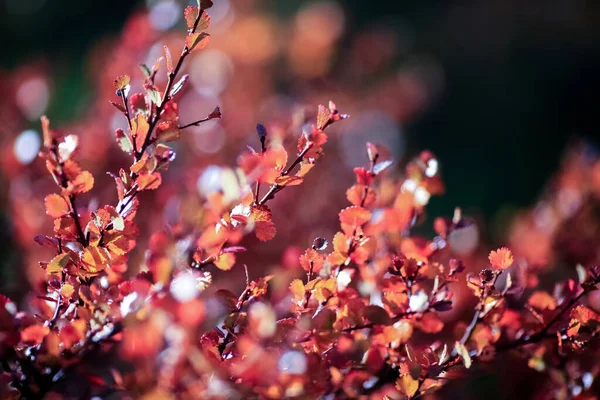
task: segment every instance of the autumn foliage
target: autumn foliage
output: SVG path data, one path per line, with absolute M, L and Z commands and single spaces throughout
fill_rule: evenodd
M 216 103 L 213 111 L 193 121 L 180 121 L 179 101 L 190 76 L 180 74 L 189 55 L 210 46 L 210 0 L 185 8 L 187 34 L 176 57 L 166 45 L 156 63 L 114 78 L 112 105 L 125 119 L 128 129 L 116 129 L 114 137 L 127 162 L 117 171 L 107 171 L 114 183 L 114 203 L 82 207 L 81 196 L 97 188 L 95 177 L 78 157 L 80 143 L 94 138 L 57 131 L 46 117 L 42 117 L 43 147 L 40 156 L 57 190 L 41 199 L 54 230 L 32 238 L 52 256 L 38 262 L 45 279 L 33 289 L 28 308 L 21 310 L 8 298 L 0 295 L 0 347 L 3 393 L 7 398 L 82 398 L 115 394 L 148 398 L 390 398 L 420 398 L 448 385 L 462 385 L 471 371 L 489 368 L 499 357 L 513 358 L 544 375 L 540 398 L 592 398 L 599 364 L 585 354 L 600 333 L 600 315 L 594 308 L 600 273 L 595 257 L 581 259 L 558 284 L 547 280 L 556 242 L 577 253 L 578 231 L 563 237 L 561 228 L 580 216 L 562 213 L 551 196 L 540 203 L 554 217 L 545 230 L 527 213 L 509 234 L 506 247 L 479 250 L 462 257 L 451 245 L 458 236 L 473 229 L 475 222 L 457 208 L 451 218 L 435 218 L 431 240 L 413 233 L 426 222 L 425 208 L 431 197 L 445 192 L 436 157 L 425 150 L 400 170 L 386 147 L 365 142 L 368 164 L 354 166 L 355 180 L 342 196 L 348 205 L 339 211 L 337 231 L 329 237 L 315 237 L 308 249 L 288 249 L 281 258 L 289 266 L 270 268 L 271 274 L 259 276 L 267 261 L 249 247 L 273 240 L 284 221 L 273 214 L 271 206 L 279 201 L 294 202 L 280 192 L 310 191 L 306 176 L 319 173 L 319 165 L 328 149 L 329 128 L 349 118 L 332 102 L 319 106 L 301 122 L 302 128 L 290 145 L 261 124 L 256 125 L 255 145 L 240 152 L 218 190 L 203 194 L 194 202 L 193 215 L 153 232 L 144 232 L 139 222 L 159 210 L 144 211 L 144 193 L 164 189 L 166 172 L 176 160 L 175 144 L 189 129 L 215 119 L 237 117 L 222 114 Z M 557 190 L 567 185 L 585 201 L 600 198 L 599 160 L 590 164 L 574 151 L 562 174 L 577 178 L 558 180 Z M 133 267 L 130 255 L 143 246 L 143 267 Z M 213 276 L 225 277 L 216 289 Z M 134 80 L 142 91 L 131 93 Z

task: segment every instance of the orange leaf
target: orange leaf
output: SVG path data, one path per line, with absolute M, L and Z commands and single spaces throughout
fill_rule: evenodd
M 360 184 L 356 184 L 349 188 L 346 192 L 346 196 L 349 202 L 354 205 L 361 206 L 361 202 L 364 207 L 371 205 L 374 202 L 376 198 L 375 191 L 371 188 L 366 188 L 365 185 Z M 365 189 L 366 191 L 366 197 L 365 194 Z M 364 202 L 362 201 L 364 197 Z
M 300 165 L 300 167 L 296 173 L 295 176 L 303 178 L 315 165 L 314 163 L 304 162 L 303 161 Z
M 137 177 L 136 181 L 138 185 L 140 191 L 145 190 L 154 190 L 158 188 L 162 182 L 162 178 L 160 172 L 155 172 L 149 175 L 147 174 L 141 175 Z
M 264 155 L 266 162 L 274 166 L 276 169 L 281 170 L 286 166 L 288 158 L 288 154 L 284 147 L 279 144 L 271 145 Z
M 533 307 L 539 310 L 555 310 L 557 306 L 557 302 L 551 295 L 544 291 L 535 291 L 528 300 L 528 304 Z
M 339 214 L 339 218 L 341 223 L 346 225 L 355 226 L 361 226 L 365 224 L 369 221 L 371 217 L 371 213 L 370 211 L 358 206 L 351 206 L 342 210 Z
M 214 263 L 219 269 L 224 270 L 226 271 L 231 269 L 234 265 L 236 260 L 234 254 L 232 253 L 226 253 L 222 254 L 216 259 Z
M 41 343 L 45 337 L 50 332 L 49 327 L 41 325 L 31 325 L 24 329 L 21 333 L 21 339 L 22 341 L 32 345 L 36 345 Z
M 82 257 L 82 261 L 88 272 L 92 274 L 95 274 L 103 270 L 110 265 L 110 261 L 111 259 L 108 250 L 102 247 L 90 246 L 84 249 Z
M 436 313 L 430 313 L 423 314 L 423 317 L 419 320 L 415 324 L 422 332 L 433 334 L 438 333 L 444 328 L 444 323 L 440 319 Z
M 511 266 L 514 260 L 511 251 L 504 247 L 495 251 L 491 251 L 489 255 L 489 260 L 493 268 L 497 270 L 502 270 L 506 269 Z
M 54 220 L 54 232 L 59 235 L 63 238 L 68 240 L 72 240 L 77 238 L 78 234 L 74 219 L 70 216 L 65 216 Z
M 93 188 L 94 184 L 94 179 L 92 174 L 88 171 L 83 171 L 72 181 L 73 187 L 73 192 L 78 194 L 85 193 L 89 191 Z
M 69 206 L 65 199 L 61 196 L 57 194 L 51 194 L 46 197 L 44 201 L 46 210 L 46 214 L 54 218 L 59 218 L 69 213 Z
M 580 305 L 571 310 L 570 317 L 577 320 L 582 324 L 585 325 L 592 321 L 600 321 L 600 315 L 593 310 L 588 307 Z
M 132 137 L 134 138 L 136 147 L 137 150 L 141 150 L 145 142 L 149 132 L 149 126 L 148 122 L 142 113 L 138 113 L 131 121 L 132 127 L 131 132 L 132 130 Z
M 189 6 L 185 9 L 184 14 L 187 26 L 189 29 L 193 28 L 195 21 L 198 16 L 199 8 L 196 6 Z
M 265 205 L 261 205 L 252 207 L 251 212 L 251 216 L 255 223 L 255 234 L 258 239 L 262 241 L 267 241 L 271 239 L 275 236 L 276 232 L 275 224 L 272 222 L 271 218 L 272 218 L 270 209 Z
M 299 185 L 303 182 L 303 178 L 301 178 L 297 176 L 291 176 L 287 175 L 285 176 L 281 176 L 275 179 L 275 181 L 274 181 L 277 185 L 285 187 L 286 186 L 294 186 Z
M 307 249 L 304 254 L 299 257 L 300 264 L 304 270 L 308 272 L 311 268 L 312 263 L 312 269 L 313 273 L 318 273 L 323 266 L 325 258 L 323 255 L 312 249 Z

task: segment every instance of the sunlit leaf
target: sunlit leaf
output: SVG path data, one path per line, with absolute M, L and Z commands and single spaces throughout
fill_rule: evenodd
M 51 194 L 45 197 L 44 203 L 45 203 L 46 214 L 54 218 L 58 218 L 63 216 L 69 213 L 70 209 L 69 205 L 65 199 L 61 196 L 57 194 Z
M 165 55 L 166 62 L 167 68 L 168 73 L 171 74 L 174 70 L 173 62 L 170 50 L 169 50 L 168 46 L 164 45 L 163 47 Z
M 545 291 L 537 291 L 532 294 L 528 300 L 528 304 L 533 307 L 539 310 L 555 310 L 557 306 L 556 299 Z
M 132 135 L 135 141 L 136 149 L 141 150 L 145 142 L 149 132 L 149 126 L 148 122 L 142 113 L 138 113 L 131 121 L 132 125 Z
M 195 21 L 198 16 L 199 8 L 195 6 L 188 6 L 184 11 L 184 15 L 186 22 L 187 27 L 191 30 L 194 26 Z
M 417 392 L 419 387 L 419 381 L 412 378 L 410 374 L 406 374 L 399 377 L 396 381 L 395 386 L 401 393 L 411 399 Z
M 47 265 L 46 270 L 49 273 L 58 273 L 62 272 L 65 267 L 66 267 L 70 260 L 70 253 L 61 253 L 53 258 Z
M 133 144 L 131 140 L 127 134 L 121 129 L 117 129 L 115 132 L 116 140 L 118 145 L 121 150 L 128 154 L 129 154 L 134 150 L 133 148 Z
M 166 142 L 175 141 L 180 139 L 181 135 L 181 131 L 176 123 L 172 121 L 164 121 L 159 123 L 156 129 L 156 133 L 158 140 Z
M 472 361 L 468 351 L 464 345 L 460 342 L 457 341 L 455 344 L 455 348 L 456 354 L 457 354 L 462 358 L 464 365 L 467 369 L 471 367 Z
M 253 218 L 255 225 L 255 234 L 258 239 L 262 241 L 266 241 L 270 240 L 275 236 L 276 232 L 275 224 L 272 221 L 272 217 L 270 209 L 264 205 L 254 206 L 251 209 L 251 217 Z
M 498 270 L 502 270 L 506 269 L 511 266 L 514 260 L 511 251 L 504 247 L 495 251 L 491 251 L 489 255 L 489 259 L 490 263 L 494 269 Z
M 49 333 L 50 331 L 48 327 L 43 325 L 31 325 L 24 329 L 21 333 L 21 340 L 26 343 L 30 345 L 35 345 L 40 344 Z
M 199 32 L 195 32 L 187 36 L 186 40 L 186 44 L 187 48 L 191 51 L 196 49 L 199 50 L 205 48 L 208 44 L 210 39 L 210 35 L 205 32 L 197 33 Z
M 171 90 L 170 95 L 171 97 L 175 96 L 178 92 L 182 90 L 185 84 L 189 78 L 189 74 L 187 74 L 183 76 L 182 77 L 179 81 L 174 84 L 172 89 Z
M 283 187 L 288 186 L 294 186 L 299 185 L 303 182 L 303 178 L 297 177 L 299 176 L 295 176 L 285 175 L 287 176 L 282 176 L 275 179 L 275 183 L 278 185 Z
M 130 82 L 130 77 L 127 75 L 122 75 L 117 77 L 114 81 L 114 85 L 117 90 L 123 91 L 126 89 Z

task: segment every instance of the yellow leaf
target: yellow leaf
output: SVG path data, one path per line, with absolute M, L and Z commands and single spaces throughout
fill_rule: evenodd
M 70 260 L 70 254 L 68 253 L 63 253 L 54 257 L 49 263 L 46 269 L 47 273 L 60 273 L 66 266 Z
M 415 395 L 419 387 L 419 381 L 414 379 L 410 375 L 406 374 L 408 375 L 403 375 L 399 377 L 396 381 L 396 388 L 404 395 L 410 398 Z

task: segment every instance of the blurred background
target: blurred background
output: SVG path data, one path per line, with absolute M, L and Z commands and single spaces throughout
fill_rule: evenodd
M 362 59 L 362 68 L 381 69 L 391 73 L 425 64 L 428 69 L 428 104 L 414 117 L 395 127 L 407 150 L 430 148 L 445 165 L 444 172 L 449 190 L 442 202 L 458 204 L 491 217 L 503 206 L 528 204 L 538 192 L 548 175 L 557 168 L 561 153 L 571 139 L 596 135 L 597 95 L 600 88 L 600 3 L 582 0 L 530 1 L 481 0 L 461 2 L 428 0 L 416 1 L 357 1 L 315 2 L 300 0 L 272 1 L 226 0 L 215 2 L 231 19 L 236 7 L 257 9 L 275 31 L 270 39 L 285 47 L 286 38 L 281 30 L 287 23 L 324 8 L 335 15 L 333 19 L 315 22 L 311 29 L 322 30 L 336 42 L 334 53 L 328 57 L 327 71 L 312 71 L 313 78 L 346 74 L 348 56 Z M 90 52 L 100 41 L 118 37 L 131 13 L 149 8 L 154 16 L 153 27 L 159 30 L 168 29 L 179 23 L 184 1 L 121 1 L 85 2 L 73 0 L 2 0 L 0 20 L 3 54 L 0 66 L 5 73 L 42 62 L 48 86 L 48 103 L 44 110 L 59 125 L 80 118 L 94 94 L 94 83 L 89 74 Z M 278 93 L 289 94 L 294 84 L 283 77 L 293 71 L 280 71 L 277 77 Z M 374 59 L 370 45 L 361 47 L 360 39 L 386 48 Z M 365 79 L 361 84 L 368 85 L 373 81 Z M 36 117 L 30 127 L 38 127 Z M 278 54 L 263 57 L 282 57 Z
M 405 163 L 427 148 L 437 155 L 446 187 L 445 195 L 433 197 L 427 208 L 429 216 L 420 230 L 430 234 L 433 217 L 451 215 L 457 205 L 479 222 L 468 247 L 452 248 L 467 258 L 481 244 L 509 245 L 533 264 L 591 262 L 600 258 L 595 249 L 600 237 L 597 203 L 590 209 L 583 206 L 590 192 L 600 195 L 597 124 L 600 87 L 600 3 L 589 0 L 522 1 L 512 0 L 442 1 L 436 0 L 402 1 L 213 0 L 210 46 L 194 54 L 184 68 L 192 83 L 178 100 L 183 123 L 204 117 L 218 104 L 225 118 L 187 130 L 177 147 L 177 160 L 165 175 L 161 190 L 144 195 L 138 221 L 143 232 L 137 247 L 143 249 L 150 233 L 182 219 L 189 227 L 197 223 L 201 197 L 212 190 L 222 190 L 238 155 L 248 144 L 257 147 L 256 122 L 265 124 L 271 137 L 292 148 L 299 114 L 331 99 L 353 118 L 335 125 L 324 157 L 302 187 L 285 190 L 272 204 L 278 232 L 274 241 L 264 244 L 248 239 L 248 260 L 259 258 L 264 265 L 248 265 L 266 271 L 272 263 L 295 268 L 299 249 L 307 248 L 315 236 L 332 237 L 338 226 L 337 210 L 347 205 L 345 190 L 353 183 L 352 167 L 366 165 L 365 141 L 387 144 L 396 159 L 395 172 L 400 174 Z M 56 190 L 43 164 L 36 156 L 41 144 L 39 117 L 46 113 L 55 129 L 80 135 L 79 161 L 96 176 L 95 190 L 80 199 L 82 210 L 116 202 L 114 183 L 104 172 L 115 172 L 128 161 L 115 144 L 114 129 L 127 127 L 125 117 L 108 103 L 116 99 L 111 81 L 120 74 L 132 75 L 132 93 L 141 90 L 142 76 L 137 65 L 142 61 L 152 66 L 166 44 L 178 55 L 185 32 L 183 12 L 188 0 L 106 1 L 53 0 L 0 0 L 0 35 L 3 55 L 0 59 L 0 199 L 0 291 L 17 299 L 40 282 L 44 272 L 37 263 L 50 257 L 32 240 L 35 235 L 52 232 L 52 221 L 44 213 L 43 197 Z M 145 260 L 141 250 L 132 256 L 130 270 L 136 273 Z M 488 374 L 479 382 L 484 389 L 490 381 L 502 382 L 502 376 Z M 557 255 L 551 246 L 558 241 L 568 250 Z M 569 233 L 586 232 L 586 239 L 570 239 Z M 157 83 L 164 86 L 164 64 Z M 537 203 L 530 215 L 521 211 Z M 483 264 L 488 250 L 478 252 Z M 562 168 L 562 175 L 550 180 Z
M 200 179 L 201 170 L 221 160 L 233 165 L 234 156 L 254 139 L 254 124 L 260 121 L 279 133 L 298 107 L 335 98 L 339 108 L 354 115 L 343 128 L 322 180 L 342 174 L 341 186 L 351 182 L 350 168 L 364 162 L 363 142 L 369 140 L 390 145 L 400 166 L 423 149 L 431 149 L 440 161 L 447 190 L 444 196 L 434 198 L 428 208 L 430 215 L 450 215 L 456 205 L 485 222 L 487 240 L 500 241 L 516 209 L 532 204 L 558 165 L 567 147 L 584 139 L 594 150 L 600 86 L 600 3 L 568 0 L 523 2 L 515 0 L 441 1 L 396 1 L 216 0 L 212 13 L 212 43 L 209 49 L 196 55 L 187 68 L 195 89 L 181 100 L 182 119 L 196 119 L 220 103 L 225 116 L 222 123 L 196 129 L 187 139 L 191 145 L 180 152 L 186 174 L 194 167 L 190 182 L 202 190 L 212 176 Z M 34 159 L 39 147 L 39 116 L 47 113 L 54 127 L 83 136 L 82 155 L 96 172 L 110 170 L 121 158 L 105 158 L 115 150 L 112 132 L 126 122 L 107 102 L 115 99 L 111 82 L 115 75 L 128 73 L 140 80 L 137 62 L 154 63 L 166 42 L 177 55 L 184 26 L 182 15 L 186 0 L 168 0 L 83 2 L 74 0 L 0 0 L 0 27 L 3 55 L 0 59 L 2 172 L 1 218 L 2 276 L 11 276 L 22 261 L 14 246 L 43 230 L 44 224 L 28 206 L 40 211 L 40 200 L 53 187 Z M 97 176 L 97 185 L 111 186 L 107 177 Z M 99 189 L 95 195 L 102 199 L 109 189 Z M 25 205 L 22 199 L 36 198 L 38 203 Z

